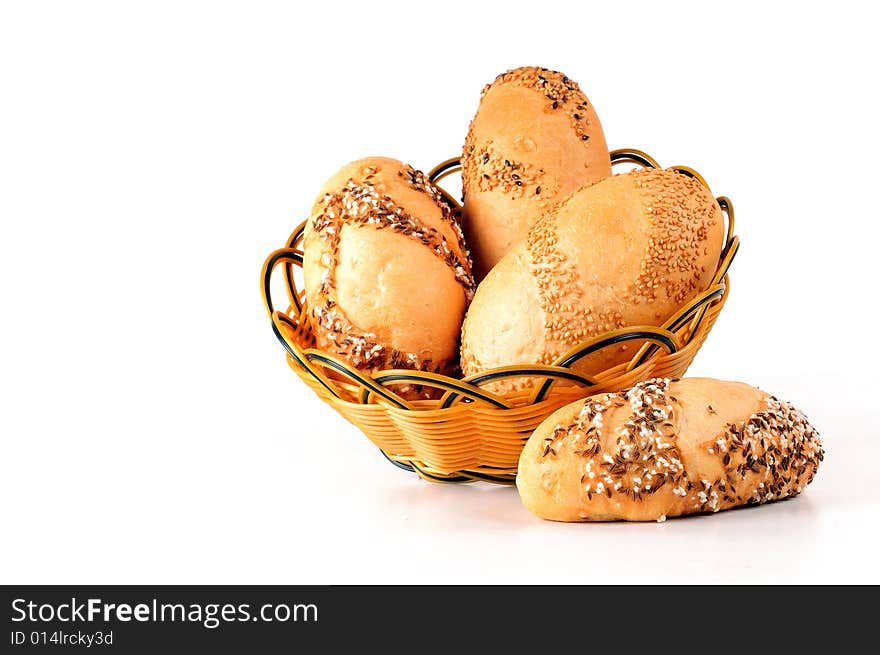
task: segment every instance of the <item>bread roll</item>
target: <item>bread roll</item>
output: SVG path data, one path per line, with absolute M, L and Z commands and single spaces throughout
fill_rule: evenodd
M 478 110 L 470 126 L 462 154 L 464 203 L 463 225 L 473 256 L 478 281 L 517 243 L 524 239 L 530 226 L 544 210 L 585 184 L 609 176 L 611 172 L 610 157 L 600 122 L 592 105 L 576 83 L 561 73 L 534 67 L 523 67 L 506 72 L 484 88 Z
M 608 331 L 632 325 L 660 325 L 709 285 L 716 269 L 722 248 L 725 230 L 722 212 L 707 188 L 691 177 L 668 170 L 645 169 L 614 176 L 580 189 L 557 208 L 541 217 L 530 230 L 527 239 L 512 249 L 479 285 L 462 330 L 462 366 L 466 376 L 502 365 L 550 363 L 573 346 Z M 599 351 L 575 363 L 573 369 L 590 375 L 631 359 L 642 343 L 629 341 Z M 497 392 L 532 384 L 530 378 L 492 385 Z
M 458 222 L 443 197 L 422 173 L 394 159 L 373 157 L 352 162 L 327 181 L 316 202 L 304 234 L 304 276 L 306 296 L 317 347 L 343 357 L 355 367 L 370 372 L 393 367 L 447 373 L 456 367 L 460 324 L 474 289 L 470 260 Z
M 541 518 L 560 521 L 658 521 L 685 514 L 709 512 L 796 496 L 812 481 L 824 453 L 817 432 L 797 408 L 746 384 L 699 377 L 673 381 L 658 378 L 637 384 L 630 391 L 593 396 L 561 408 L 542 423 L 528 440 L 519 460 L 517 486 L 524 505 Z

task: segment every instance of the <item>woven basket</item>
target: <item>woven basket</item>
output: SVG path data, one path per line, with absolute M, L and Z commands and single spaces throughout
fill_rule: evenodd
M 412 370 L 385 370 L 369 377 L 331 354 L 315 349 L 303 291 L 294 270 L 303 264 L 301 245 L 305 221 L 293 232 L 286 246 L 269 255 L 262 269 L 262 296 L 275 334 L 287 352 L 288 365 L 321 398 L 361 430 L 394 465 L 437 482 L 468 482 L 478 480 L 500 483 L 514 482 L 519 455 L 530 434 L 553 411 L 575 400 L 600 392 L 623 390 L 654 376 L 679 377 L 685 373 L 715 322 L 727 298 L 730 283 L 727 272 L 740 244 L 734 233 L 733 208 L 730 199 L 720 196 L 717 201 L 727 218 L 726 242 L 710 287 L 659 326 L 633 326 L 605 333 L 582 343 L 558 358 L 553 365 L 506 366 L 461 379 Z M 602 348 L 628 340 L 646 341 L 631 360 L 590 377 L 575 372 L 569 367 L 579 359 Z M 498 378 L 518 376 L 538 378 L 532 389 L 499 395 L 480 387 Z M 430 400 L 406 400 L 394 392 L 399 384 L 417 384 L 440 389 L 443 396 Z M 655 160 L 639 150 L 614 150 L 611 163 L 660 168 Z M 275 310 L 270 293 L 271 275 L 281 265 L 289 304 L 285 311 Z M 435 182 L 460 169 L 457 159 L 451 159 L 433 169 L 428 176 Z M 687 167 L 677 165 L 674 169 L 708 184 L 698 173 Z M 450 204 L 460 212 L 459 204 L 444 192 Z

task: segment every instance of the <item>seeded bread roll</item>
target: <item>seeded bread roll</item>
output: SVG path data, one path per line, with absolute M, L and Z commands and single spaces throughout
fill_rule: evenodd
M 315 204 L 304 235 L 304 281 L 310 316 L 318 348 L 343 357 L 355 367 L 370 372 L 391 368 L 404 368 L 447 373 L 456 367 L 460 325 L 474 288 L 470 260 L 457 220 L 436 188 L 419 172 L 397 160 L 374 157 L 356 161 L 344 167 L 325 184 Z
M 525 238 L 529 228 L 543 211 L 587 183 L 611 175 L 610 157 L 600 122 L 592 105 L 576 83 L 561 73 L 534 67 L 523 67 L 506 72 L 484 88 L 478 110 L 470 126 L 462 154 L 464 203 L 463 226 L 473 254 L 475 270 L 478 282 L 516 243 Z
M 462 367 L 466 376 L 499 366 L 519 364 L 549 364 L 572 347 L 592 337 L 621 327 L 637 325 L 660 325 L 710 284 L 723 247 L 724 219 L 716 200 L 699 181 L 672 171 L 645 169 L 614 176 L 584 187 L 537 221 L 526 239 L 507 254 L 479 286 L 462 328 Z M 603 349 L 576 362 L 573 369 L 590 375 L 629 360 L 643 343 L 631 341 Z M 497 393 L 533 385 L 532 378 L 493 383 L 491 387 Z
M 658 521 L 685 514 L 712 512 L 748 504 L 758 504 L 797 495 L 811 482 L 824 455 L 818 433 L 798 409 L 747 384 L 704 378 L 690 378 L 681 380 L 655 379 L 635 385 L 630 391 L 593 396 L 561 408 L 542 423 L 528 440 L 519 460 L 517 486 L 524 505 L 539 517 L 559 521 Z

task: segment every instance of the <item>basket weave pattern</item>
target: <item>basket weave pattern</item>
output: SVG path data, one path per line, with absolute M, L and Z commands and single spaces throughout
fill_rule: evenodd
M 295 267 L 303 266 L 301 243 L 305 222 L 294 231 L 286 246 L 268 256 L 262 271 L 262 295 L 275 334 L 287 352 L 287 362 L 295 373 L 321 398 L 361 430 L 393 464 L 436 482 L 465 482 L 479 480 L 502 483 L 514 482 L 520 451 L 535 428 L 554 410 L 591 394 L 625 389 L 652 377 L 680 377 L 685 373 L 718 317 L 729 293 L 728 269 L 738 249 L 740 240 L 733 233 L 733 207 L 728 197 L 718 197 L 719 205 L 728 219 L 726 242 L 711 286 L 677 312 L 661 326 L 632 326 L 597 336 L 564 353 L 551 366 L 531 365 L 501 367 L 462 380 L 431 373 L 408 370 L 388 370 L 368 376 L 331 354 L 316 349 L 303 290 L 297 283 Z M 645 343 L 629 361 L 592 376 L 575 373 L 570 365 L 594 351 L 629 339 Z M 482 385 L 501 378 L 525 376 L 538 380 L 532 388 L 499 395 L 485 390 Z M 443 396 L 429 400 L 406 400 L 394 392 L 399 384 L 416 384 L 439 389 Z M 281 267 L 289 304 L 285 311 L 276 310 L 269 291 L 272 273 Z M 641 151 L 629 149 L 612 152 L 612 162 L 660 168 L 655 160 Z M 434 169 L 428 176 L 435 183 L 457 170 L 457 160 L 448 160 Z M 675 169 L 708 184 L 695 170 L 678 165 Z M 446 199 L 460 212 L 458 204 L 444 192 Z

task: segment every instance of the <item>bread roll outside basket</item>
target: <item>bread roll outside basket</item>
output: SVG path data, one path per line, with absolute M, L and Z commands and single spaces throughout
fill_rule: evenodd
M 595 336 L 559 356 L 551 365 L 503 366 L 462 379 L 413 370 L 386 370 L 367 376 L 340 359 L 316 348 L 304 301 L 303 284 L 298 273 L 304 259 L 301 247 L 305 223 L 297 227 L 284 247 L 270 254 L 263 266 L 261 291 L 273 331 L 285 349 L 289 366 L 320 397 L 361 430 L 393 464 L 432 482 L 468 482 L 477 480 L 513 484 L 521 450 L 536 427 L 554 411 L 575 400 L 604 391 L 618 391 L 653 377 L 680 377 L 685 373 L 718 317 L 729 292 L 728 269 L 738 250 L 740 240 L 734 234 L 734 210 L 728 197 L 716 198 L 727 219 L 725 244 L 710 286 L 674 314 L 661 326 L 631 326 Z M 573 372 L 572 366 L 586 356 L 627 341 L 645 343 L 630 360 L 589 376 Z M 636 149 L 621 149 L 611 152 L 612 165 L 631 164 L 644 167 L 661 168 L 652 157 Z M 394 391 L 398 386 L 416 384 L 441 389 L 441 397 L 428 400 L 407 400 Z M 485 386 L 495 381 L 527 376 L 539 380 L 534 386 L 501 394 L 488 391 Z M 281 267 L 288 305 L 284 310 L 276 308 L 270 293 L 271 274 Z M 457 158 L 436 166 L 428 176 L 434 183 L 461 169 Z M 709 186 L 695 170 L 677 165 L 674 169 Z M 461 209 L 454 199 L 444 194 L 457 212 Z

